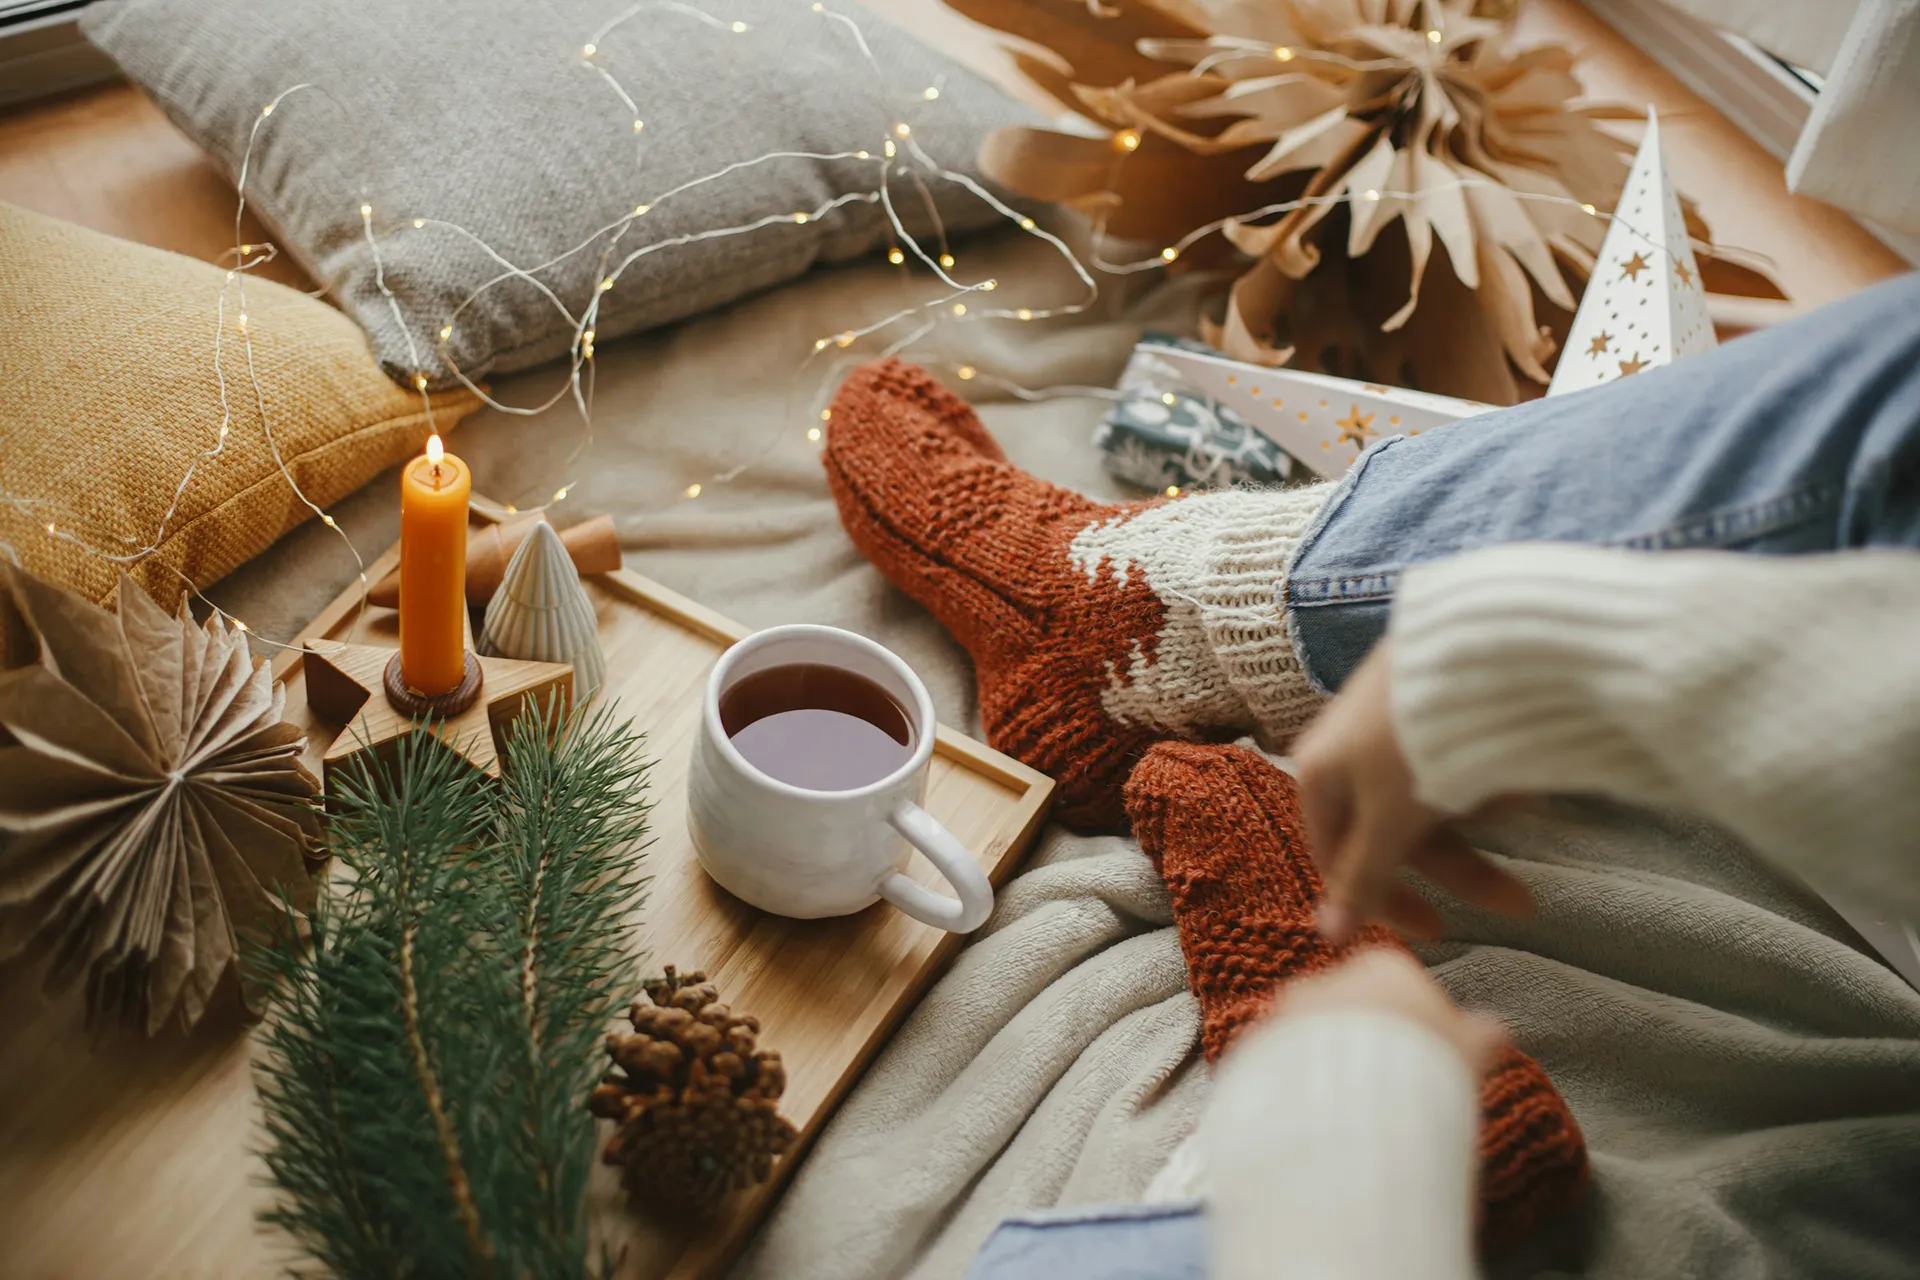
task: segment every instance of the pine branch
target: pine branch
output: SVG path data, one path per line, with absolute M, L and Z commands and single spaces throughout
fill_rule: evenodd
M 267 1163 L 283 1201 L 267 1218 L 291 1231 L 318 1263 L 337 1276 L 581 1276 L 589 1266 L 585 1195 L 595 1135 L 583 1100 L 597 1079 L 599 1037 L 633 977 L 635 920 L 644 884 L 636 869 L 648 811 L 641 738 L 603 712 L 569 717 L 557 729 L 537 714 L 520 718 L 505 753 L 505 782 L 488 782 L 424 732 L 406 736 L 388 766 L 353 774 L 336 792 L 328 837 L 342 866 L 303 937 L 291 917 L 255 967 L 278 994 L 259 1073 L 268 1136 Z
M 484 1234 L 468 1177 L 461 1159 L 458 1138 L 446 1112 L 444 1100 L 420 1031 L 419 1004 L 413 969 L 416 927 L 410 920 L 404 924 L 399 953 L 401 1003 L 408 1046 L 414 1068 L 446 1166 L 448 1186 L 458 1210 L 475 1266 L 482 1277 L 491 1277 L 495 1260 L 493 1247 Z

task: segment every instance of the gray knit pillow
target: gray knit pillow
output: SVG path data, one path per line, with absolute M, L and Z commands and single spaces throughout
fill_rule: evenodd
M 110 0 L 87 9 L 83 30 L 233 175 L 256 123 L 261 125 L 246 181 L 249 199 L 295 257 L 366 329 L 383 364 L 396 378 L 450 382 L 449 358 L 470 376 L 526 368 L 568 351 L 592 301 L 597 340 L 678 320 L 876 247 L 889 231 L 882 207 L 859 200 L 796 223 L 843 193 L 876 191 L 890 130 L 898 121 L 944 167 L 971 174 L 979 137 L 1024 115 L 1009 99 L 848 0 L 817 7 L 804 0 L 654 0 L 604 36 L 595 32 L 633 6 L 626 0 Z M 996 221 L 990 209 L 956 183 L 933 179 L 928 191 L 946 229 L 960 232 Z M 875 159 L 776 158 L 671 196 L 664 193 L 726 165 L 777 151 L 836 153 L 862 150 Z M 922 192 L 898 173 L 889 185 L 897 212 L 917 236 L 933 228 Z M 518 277 L 493 285 L 453 316 L 464 299 L 505 270 L 476 239 L 553 292 Z M 683 237 L 769 218 L 782 221 L 743 235 L 674 245 Z M 360 209 L 365 204 L 397 310 L 380 291 Z M 837 11 L 857 20 L 883 73 L 868 65 Z M 614 263 L 656 245 L 626 268 L 609 291 L 599 289 Z M 291 94 L 263 121 L 262 106 L 298 84 L 316 86 Z

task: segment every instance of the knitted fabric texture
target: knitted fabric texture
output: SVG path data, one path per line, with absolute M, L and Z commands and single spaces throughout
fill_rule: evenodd
M 123 567 L 165 609 L 175 608 L 188 582 L 206 587 L 315 514 L 301 497 L 325 508 L 420 449 L 434 424 L 444 433 L 481 402 L 466 389 L 424 398 L 386 378 L 352 320 L 324 303 L 269 280 L 249 280 L 245 294 L 251 361 L 235 327 L 239 296 L 221 268 L 0 204 L 0 316 L 9 317 L 0 374 L 0 489 L 33 503 L 28 510 L 0 503 L 0 556 L 10 544 L 28 572 L 105 604 L 115 591 L 122 564 L 45 531 L 49 521 L 101 551 L 124 555 L 156 541 L 155 550 Z M 227 300 L 223 393 L 211 342 L 223 289 Z M 296 494 L 273 457 L 276 449 L 301 488 Z M 248 365 L 257 371 L 261 396 L 255 397 Z
M 969 406 L 918 368 L 892 359 L 855 370 L 833 403 L 823 460 L 843 524 L 854 543 L 893 583 L 931 611 L 968 651 L 976 666 L 983 725 L 990 743 L 1057 779 L 1057 816 L 1078 829 L 1125 829 L 1121 789 L 1129 771 L 1152 744 L 1170 737 L 1218 740 L 1253 732 L 1280 741 L 1304 723 L 1317 703 L 1295 655 L 1276 601 L 1285 565 L 1328 488 L 1241 491 L 1132 504 L 1102 504 L 1039 480 L 1009 464 Z
M 1362 946 L 1401 946 L 1390 930 L 1369 925 L 1354 942 L 1336 949 L 1317 931 L 1313 916 L 1323 886 L 1304 838 L 1293 780 L 1247 748 L 1166 742 L 1154 748 L 1135 769 L 1125 788 L 1126 806 L 1141 846 L 1155 862 L 1167 883 L 1193 991 L 1201 1006 L 1203 1049 L 1214 1062 L 1269 1007 L 1278 988 L 1293 978 L 1323 970 Z M 1587 1182 L 1587 1155 L 1578 1125 L 1543 1070 L 1528 1056 L 1508 1045 L 1483 1083 L 1479 1187 L 1482 1247 L 1497 1248 L 1520 1239 L 1539 1222 L 1578 1203 Z

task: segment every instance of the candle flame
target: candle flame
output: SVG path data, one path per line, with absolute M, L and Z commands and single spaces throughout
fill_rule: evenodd
M 445 455 L 444 448 L 440 436 L 436 433 L 431 435 L 426 445 L 425 455 L 429 462 L 437 466 L 442 460 Z

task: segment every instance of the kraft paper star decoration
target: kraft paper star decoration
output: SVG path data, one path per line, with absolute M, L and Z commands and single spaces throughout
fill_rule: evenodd
M 303 660 L 307 699 L 315 715 L 344 727 L 323 755 L 323 786 L 331 794 L 339 770 L 354 756 L 369 750 L 387 759 L 397 741 L 420 728 L 419 722 L 395 709 L 384 694 L 384 672 L 395 651 L 385 647 L 308 640 Z M 545 707 L 549 698 L 558 698 L 556 710 L 563 715 L 571 704 L 573 673 L 571 665 L 479 656 L 483 682 L 479 697 L 465 710 L 432 724 L 430 731 L 474 767 L 496 778 L 511 726 L 524 709 Z
M 1650 109 L 1646 132 L 1631 168 L 1547 394 L 1551 396 L 1603 383 L 1711 349 L 1717 344 L 1677 195 L 1666 176 L 1657 117 Z

